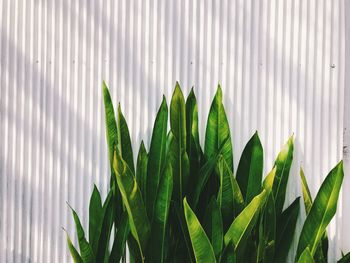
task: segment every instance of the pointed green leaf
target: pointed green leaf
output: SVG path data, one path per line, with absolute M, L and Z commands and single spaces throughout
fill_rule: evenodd
M 231 225 L 224 237 L 224 242 L 226 246 L 232 242 L 235 247 L 236 251 L 241 244 L 244 244 L 248 236 L 250 235 L 251 231 L 255 224 L 261 208 L 265 204 L 267 192 L 264 189 L 260 194 L 253 198 L 253 199 L 247 206 L 236 218 Z
M 173 141 L 171 145 L 170 154 L 170 161 L 172 165 L 173 169 L 174 187 L 174 199 L 181 203 L 184 196 L 185 196 L 189 175 L 189 161 L 188 156 L 186 150 L 186 114 L 184 97 L 182 92 L 178 83 L 177 82 L 172 98 L 170 108 L 170 121 L 171 131 L 174 137 Z
M 128 220 L 128 215 L 126 211 L 123 214 L 117 229 L 116 235 L 113 244 L 111 254 L 109 259 L 109 263 L 120 262 L 121 259 L 125 253 L 125 251 L 126 241 L 130 231 Z
M 217 202 L 215 198 L 213 197 L 210 201 L 210 202 L 207 208 L 204 219 L 203 227 L 212 245 L 216 258 L 217 259 L 219 259 L 220 253 L 222 252 L 223 244 L 223 226 L 221 212 Z
M 350 263 L 350 252 L 348 253 L 345 255 L 344 256 L 342 252 L 342 258 L 336 262 L 339 263 Z
M 271 192 L 273 187 L 274 180 L 276 172 L 276 167 L 274 167 L 265 178 L 263 182 L 263 187 L 267 192 Z
M 141 193 L 138 188 L 137 184 L 136 179 L 132 173 L 126 162 L 122 159 L 117 150 L 115 154 L 113 166 L 117 179 L 117 183 L 122 196 L 123 203 L 128 213 L 130 228 L 132 234 L 139 246 L 142 257 L 143 256 L 146 248 L 150 232 L 150 225 L 142 198 Z
M 322 184 L 314 201 L 302 229 L 298 245 L 297 254 L 297 259 L 305 249 L 309 247 L 312 255 L 314 255 L 317 247 L 325 231 L 327 226 L 333 217 L 336 211 L 338 198 L 344 175 L 343 170 L 343 162 L 341 161 L 336 167 L 331 170 Z
M 243 196 L 247 204 L 251 201 L 253 197 L 260 193 L 261 189 L 261 185 L 263 168 L 263 149 L 257 131 L 248 142 L 243 151 L 238 167 L 237 172 L 236 179 L 239 185 Z
M 196 216 L 188 204 L 186 198 L 185 198 L 183 202 L 186 221 L 187 225 L 190 235 L 192 245 L 196 260 L 197 263 L 207 263 L 216 262 L 214 251 L 209 239 L 201 225 Z
M 75 223 L 76 230 L 78 238 L 78 242 L 80 250 L 80 254 L 82 259 L 84 263 L 91 263 L 95 261 L 95 259 L 93 251 L 91 246 L 86 239 L 85 236 L 84 230 L 82 226 L 79 218 L 75 210 L 70 207 L 72 211 L 73 216 Z
M 124 116 L 122 113 L 121 108 L 119 103 L 118 108 L 118 128 L 119 126 L 118 133 L 118 142 L 119 140 L 118 148 L 120 152 L 123 159 L 127 163 L 133 174 L 135 174 L 135 170 L 133 157 L 133 153 L 130 136 L 128 126 Z
M 74 263 L 83 263 L 83 261 L 78 252 L 72 243 L 72 242 L 68 234 L 69 233 L 66 233 L 66 237 L 69 250 L 73 259 Z
M 276 241 L 276 249 L 275 262 L 285 262 L 293 240 L 296 225 L 299 214 L 300 208 L 300 196 L 293 201 L 293 203 L 285 210 L 284 210 L 277 222 Z
M 95 255 L 97 254 L 98 242 L 101 231 L 103 216 L 103 211 L 100 194 L 95 184 L 94 187 L 93 192 L 90 199 L 89 212 L 89 241 L 91 245 Z
M 291 136 L 278 155 L 275 164 L 276 168 L 276 172 L 274 180 L 273 189 L 274 196 L 276 209 L 276 215 L 278 218 L 283 209 L 285 198 L 289 174 L 293 158 L 294 140 L 293 136 Z
M 207 159 L 208 159 L 218 153 L 223 142 L 226 141 L 223 146 L 222 153 L 231 171 L 233 171 L 233 155 L 231 138 L 229 126 L 224 107 L 222 101 L 222 91 L 220 85 L 219 85 L 215 96 L 212 102 L 210 109 L 206 128 L 205 141 L 205 148 L 204 152 Z
M 276 223 L 275 206 L 273 196 L 269 191 L 266 204 L 264 209 L 260 218 L 259 235 L 258 254 L 258 258 L 259 262 L 266 262 L 266 263 L 274 261 L 275 243 L 276 235 Z
M 137 161 L 136 176 L 136 180 L 142 195 L 144 201 L 146 196 L 147 178 L 147 169 L 148 155 L 144 145 L 144 143 L 142 140 L 138 154 Z
M 165 164 L 166 152 L 167 127 L 168 115 L 168 109 L 165 97 L 163 95 L 163 100 L 156 117 L 153 128 L 147 166 L 147 186 L 146 197 L 147 213 L 151 222 L 153 221 L 153 215 L 156 197 L 160 181 L 162 169 Z
M 148 249 L 149 252 L 148 259 L 151 262 L 164 262 L 165 260 L 164 255 L 165 257 L 164 245 L 165 247 L 165 236 L 168 217 L 170 204 L 172 193 L 173 187 L 172 168 L 169 162 L 166 167 L 162 176 L 157 196 L 151 234 L 150 243 Z
M 310 252 L 310 249 L 307 247 L 303 252 L 300 257 L 298 261 L 296 262 L 301 263 L 313 263 L 315 262 Z
M 221 210 L 222 215 L 224 224 L 224 228 L 225 232 L 232 222 L 235 216 L 239 214 L 244 208 L 244 200 L 240 189 L 236 180 L 233 175 L 224 158 L 220 155 L 218 162 L 218 168 L 220 179 L 220 187 L 218 195 L 218 203 Z

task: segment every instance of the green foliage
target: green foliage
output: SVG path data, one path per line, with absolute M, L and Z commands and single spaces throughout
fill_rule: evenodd
M 95 185 L 90 199 L 88 233 L 87 238 L 77 213 L 72 209 L 77 235 L 78 252 L 67 233 L 67 243 L 74 262 L 108 263 L 125 261 L 126 246 L 128 246 L 131 262 L 252 262 L 256 263 L 285 262 L 290 258 L 293 241 L 299 241 L 294 262 L 327 262 L 328 241 L 326 228 L 336 211 L 338 198 L 343 178 L 343 165 L 341 161 L 327 176 L 313 201 L 303 169 L 300 174 L 306 217 L 299 239 L 296 235 L 296 227 L 300 213 L 300 196 L 287 206 L 285 204 L 288 181 L 293 159 L 294 143 L 294 136 L 290 137 L 278 155 L 270 172 L 263 179 L 263 147 L 256 131 L 244 148 L 236 172 L 233 165 L 233 149 L 228 121 L 223 104 L 223 95 L 220 85 L 211 104 L 205 134 L 204 153 L 200 145 L 197 101 L 192 88 L 186 100 L 178 82 L 176 84 L 169 108 L 164 96 L 154 123 L 149 148 L 142 141 L 135 161 L 127 122 L 119 106 L 115 116 L 112 100 L 107 87 L 103 82 L 103 94 L 105 109 L 106 133 L 111 174 L 111 181 L 109 193 L 103 203 L 99 191 Z M 346 254 L 337 262 L 349 262 L 350 255 Z M 170 120 L 170 130 L 168 126 L 168 116 Z

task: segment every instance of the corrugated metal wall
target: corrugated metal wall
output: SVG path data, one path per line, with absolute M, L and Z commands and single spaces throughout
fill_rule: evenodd
M 109 84 L 115 102 L 120 101 L 128 122 L 135 147 L 144 138 L 147 146 L 156 111 L 164 92 L 169 100 L 176 80 L 180 81 L 186 95 L 193 84 L 199 101 L 200 123 L 202 139 L 210 102 L 219 82 L 223 87 L 225 103 L 233 135 L 236 167 L 244 145 L 255 130 L 259 131 L 265 151 L 265 171 L 270 169 L 274 159 L 284 141 L 294 132 L 296 139 L 296 151 L 294 165 L 290 179 L 288 203 L 300 194 L 298 167 L 303 164 L 314 196 L 325 174 L 342 158 L 345 78 L 345 12 L 344 1 L 319 0 L 203 1 L 91 1 L 40 1 L 0 0 L 0 121 L 0 262 L 70 262 L 62 226 L 73 236 L 72 219 L 66 201 L 76 208 L 86 224 L 89 198 L 94 182 L 106 193 L 109 179 L 106 150 L 101 84 L 103 79 Z M 349 210 L 343 209 L 344 195 L 340 199 L 338 214 L 328 230 L 331 243 L 329 256 L 332 260 L 350 248 L 342 222 L 350 219 Z M 343 194 L 350 190 L 349 182 Z

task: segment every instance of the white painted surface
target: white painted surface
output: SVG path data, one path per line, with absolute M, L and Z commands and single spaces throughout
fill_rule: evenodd
M 269 170 L 283 142 L 294 132 L 296 139 L 296 154 L 289 185 L 288 204 L 300 193 L 298 167 L 302 163 L 314 196 L 327 172 L 342 158 L 344 122 L 349 129 L 349 108 L 344 107 L 344 95 L 349 99 L 349 73 L 345 75 L 345 65 L 349 71 L 349 51 L 345 52 L 345 40 L 349 38 L 349 26 L 345 29 L 346 1 L 316 0 L 206 1 L 67 1 L 40 1 L 0 0 L 0 226 L 0 262 L 70 262 L 62 226 L 73 236 L 73 222 L 65 201 L 75 207 L 86 223 L 89 197 L 94 182 L 106 194 L 109 179 L 104 131 L 101 91 L 101 83 L 104 78 L 109 85 L 115 102 L 121 101 L 136 147 L 144 138 L 147 146 L 156 111 L 164 92 L 169 100 L 176 80 L 180 81 L 186 95 L 193 84 L 198 98 L 202 141 L 209 106 L 218 82 L 223 86 L 225 103 L 233 135 L 236 167 L 244 145 L 257 128 L 265 150 L 265 171 Z M 347 222 L 350 218 L 346 195 L 350 189 L 347 179 L 336 218 L 328 229 L 331 244 L 329 254 L 332 263 L 341 250 L 350 251 Z M 350 168 L 348 156 L 345 164 Z M 344 145 L 350 146 L 347 138 Z

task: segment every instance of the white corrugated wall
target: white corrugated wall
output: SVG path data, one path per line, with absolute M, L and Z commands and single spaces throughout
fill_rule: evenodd
M 244 145 L 255 130 L 259 131 L 265 153 L 265 171 L 269 170 L 282 144 L 294 132 L 296 139 L 295 159 L 289 183 L 288 204 L 300 193 L 298 170 L 301 164 L 304 168 L 314 196 L 327 172 L 342 158 L 344 123 L 350 123 L 348 114 L 344 114 L 344 93 L 350 99 L 348 83 L 345 68 L 350 53 L 345 51 L 350 32 L 346 27 L 348 4 L 343 0 L 304 0 L 170 1 L 155 0 L 147 1 L 92 1 L 44 1 L 0 0 L 0 256 L 0 262 L 71 262 L 67 250 L 63 226 L 74 237 L 73 221 L 66 203 L 70 203 L 87 224 L 88 202 L 94 182 L 106 194 L 109 178 L 106 148 L 101 84 L 104 79 L 110 87 L 115 104 L 119 101 L 128 121 L 135 152 L 142 138 L 148 146 L 153 121 L 163 93 L 170 99 L 175 83 L 178 79 L 186 96 L 193 85 L 198 99 L 202 140 L 210 103 L 219 82 L 222 86 L 233 137 L 236 167 Z M 350 182 L 346 179 L 336 218 L 328 229 L 331 244 L 329 254 L 332 263 L 340 254 L 340 250 L 350 251 L 349 229 L 350 211 L 345 199 L 349 200 Z

